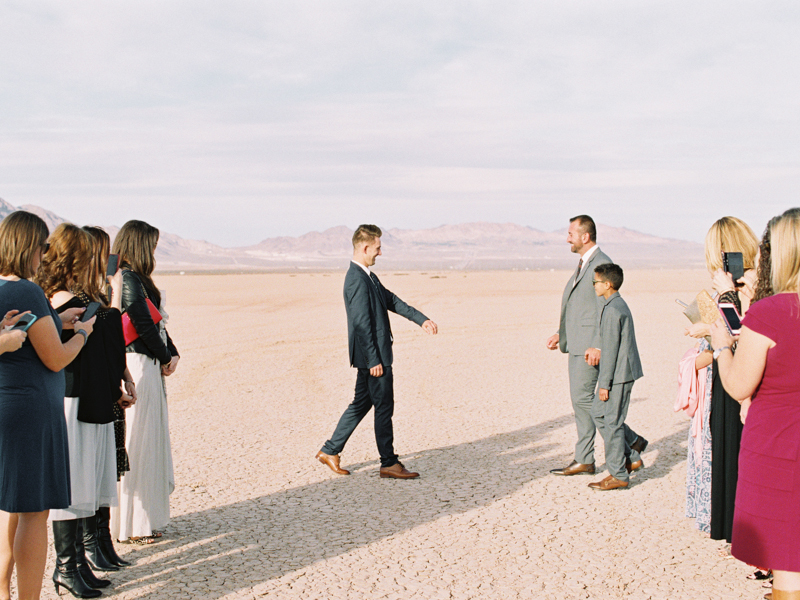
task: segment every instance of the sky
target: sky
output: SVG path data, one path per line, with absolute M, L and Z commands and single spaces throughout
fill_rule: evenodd
M 131 218 L 143 219 L 165 231 L 226 246 L 250 245 L 267 238 L 371 221 L 385 228 L 419 229 L 474 221 L 511 222 L 548 231 L 565 228 L 570 217 L 587 212 L 599 222 L 672 238 L 701 241 L 713 221 L 727 214 L 743 217 L 759 236 L 770 217 L 800 203 L 800 2 L 504 1 L 467 2 L 393 0 L 306 2 L 41 2 L 27 0 L 0 3 L 0 197 L 14 205 L 36 204 L 80 224 L 119 225 Z

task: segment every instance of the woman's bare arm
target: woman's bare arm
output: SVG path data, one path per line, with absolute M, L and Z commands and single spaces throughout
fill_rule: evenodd
M 739 337 L 735 355 L 729 350 L 725 350 L 719 354 L 717 361 L 722 384 L 726 392 L 733 398 L 740 402 L 749 397 L 754 393 L 762 379 L 769 349 L 775 346 L 775 342 L 763 335 L 743 326 Z M 732 345 L 735 340 L 728 332 L 721 319 L 712 325 L 711 330 L 713 348 L 720 349 Z
M 57 372 L 63 369 L 78 355 L 84 344 L 83 335 L 77 333 L 78 330 L 85 330 L 87 334 L 91 334 L 96 317 L 92 317 L 88 322 L 75 324 L 76 335 L 65 343 L 62 343 L 52 317 L 48 315 L 34 322 L 28 330 L 28 337 L 39 358 L 46 367 L 52 371 Z

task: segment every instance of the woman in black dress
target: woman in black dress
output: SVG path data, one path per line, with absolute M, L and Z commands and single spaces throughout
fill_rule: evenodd
M 50 245 L 44 257 L 36 279 L 59 313 L 72 308 L 84 309 L 95 303 L 97 318 L 93 335 L 78 355 L 65 369 L 64 413 L 66 418 L 70 455 L 71 503 L 67 509 L 51 511 L 57 565 L 53 577 L 57 592 L 61 585 L 79 598 L 99 597 L 98 588 L 109 585 L 110 581 L 96 579 L 89 566 L 106 572 L 120 568 L 109 561 L 98 547 L 96 515 L 99 508 L 117 504 L 116 475 L 116 448 L 113 423 L 113 404 L 125 397 L 121 388 L 126 372 L 120 309 L 121 277 L 112 278 L 112 299 L 116 292 L 117 299 L 108 306 L 96 284 L 95 269 L 94 240 L 87 232 L 72 224 L 60 224 L 50 238 Z M 69 340 L 75 333 L 66 331 L 61 334 L 64 341 Z M 129 393 L 134 391 L 128 377 Z
M 60 316 L 55 312 L 39 286 L 27 280 L 36 273 L 46 246 L 47 226 L 38 216 L 20 210 L 6 217 L 0 225 L 0 315 L 14 309 L 30 312 L 38 318 L 28 329 L 28 339 L 19 351 L 0 355 L 0 449 L 3 459 L 0 463 L 0 571 L 0 597 L 10 598 L 10 580 L 12 569 L 16 565 L 18 597 L 22 600 L 39 599 L 47 552 L 47 518 L 50 509 L 66 508 L 70 502 L 70 491 L 67 438 L 63 404 L 64 379 L 63 368 L 75 358 L 92 333 L 94 318 L 84 323 L 76 321 L 83 309 L 67 310 Z M 74 328 L 76 335 L 64 344 L 61 340 L 62 320 L 66 327 Z
M 85 285 L 86 293 L 93 301 L 99 301 L 105 308 L 114 308 L 108 314 L 113 317 L 115 331 L 121 332 L 121 271 L 117 270 L 111 277 L 107 276 L 110 247 L 110 237 L 102 228 L 94 226 L 84 226 L 83 230 L 91 236 L 93 241 L 93 262 Z M 117 368 L 123 365 L 123 392 L 119 400 L 112 405 L 114 438 L 116 449 L 116 478 L 118 482 L 122 475 L 130 469 L 125 444 L 125 410 L 136 403 L 136 390 L 131 374 L 126 365 L 124 337 L 120 334 L 108 351 L 115 353 Z M 129 566 L 131 563 L 121 558 L 116 552 L 110 532 L 110 507 L 102 504 L 97 510 L 93 520 L 91 517 L 84 519 L 84 542 L 88 549 L 89 562 L 96 566 Z M 111 283 L 110 300 L 106 295 L 107 283 Z
M 729 396 L 722 385 L 715 360 L 713 367 L 710 422 L 712 445 L 711 514 L 710 539 L 731 541 L 736 490 L 738 478 L 738 458 L 743 425 L 740 414 L 740 403 Z M 712 285 L 719 294 L 717 302 L 732 302 L 743 316 L 749 307 L 750 297 L 735 284 L 729 274 L 723 272 L 722 252 L 742 252 L 747 284 L 746 289 L 750 290 L 757 276 L 754 270 L 759 242 L 752 230 L 747 224 L 735 217 L 724 217 L 713 224 L 705 239 L 705 251 L 707 268 L 712 275 Z

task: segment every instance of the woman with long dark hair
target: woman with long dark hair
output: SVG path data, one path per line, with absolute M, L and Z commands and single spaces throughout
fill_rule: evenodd
M 115 238 L 113 250 L 119 257 L 122 273 L 122 307 L 132 327 L 126 339 L 127 366 L 136 385 L 138 401 L 126 414 L 126 438 L 130 469 L 120 480 L 120 507 L 112 517 L 112 528 L 118 540 L 139 543 L 150 543 L 160 536 L 169 521 L 169 496 L 175 487 L 169 433 L 166 391 L 163 377 L 171 375 L 177 367 L 179 355 L 165 328 L 166 313 L 162 304 L 162 296 L 152 279 L 155 263 L 155 253 L 160 231 L 144 222 L 133 220 L 124 224 Z
M 112 406 L 115 453 L 116 480 L 119 481 L 121 477 L 129 468 L 127 453 L 125 449 L 125 428 L 124 416 L 125 410 L 136 403 L 136 388 L 126 364 L 124 337 L 122 333 L 121 302 L 122 277 L 119 270 L 111 276 L 107 276 L 109 256 L 111 245 L 109 236 L 102 228 L 94 226 L 84 226 L 83 230 L 89 234 L 93 242 L 93 253 L 92 268 L 88 271 L 85 286 L 85 293 L 93 301 L 100 302 L 104 310 L 99 313 L 113 323 L 113 338 L 109 339 L 106 347 L 110 362 L 112 355 L 115 369 L 123 368 L 122 377 L 124 383 L 121 396 Z M 115 550 L 110 532 L 110 505 L 100 505 L 94 516 L 84 519 L 84 540 L 90 564 L 96 568 L 128 567 L 131 563 L 121 558 Z M 110 293 L 110 298 L 105 294 Z
M 70 503 L 70 488 L 67 433 L 63 405 L 65 382 L 63 370 L 78 354 L 92 334 L 95 316 L 85 322 L 76 321 L 82 309 L 69 310 L 60 315 L 54 311 L 40 287 L 28 280 L 35 275 L 47 246 L 48 228 L 40 217 L 24 211 L 17 211 L 3 219 L 0 228 L 0 315 L 10 310 L 30 311 L 38 319 L 29 327 L 27 340 L 19 351 L 0 355 L 0 447 L 3 451 L 3 459 L 0 463 L 0 564 L 0 598 L 10 598 L 11 573 L 16 564 L 18 596 L 20 600 L 39 599 L 47 552 L 47 520 L 50 509 L 66 509 Z M 62 325 L 73 328 L 76 334 L 65 343 L 60 340 Z
M 96 289 L 94 245 L 92 236 L 77 226 L 65 223 L 58 226 L 50 238 L 49 248 L 45 253 L 36 279 L 59 313 L 72 309 L 86 309 L 95 301 L 99 306 L 93 335 L 77 356 L 65 369 L 64 410 L 68 434 L 71 489 L 71 503 L 66 509 L 52 511 L 50 515 L 56 550 L 56 568 L 52 577 L 57 590 L 63 586 L 77 597 L 88 598 L 100 596 L 99 588 L 110 585 L 110 581 L 96 578 L 90 567 L 104 571 L 118 570 L 98 548 L 96 514 L 99 508 L 117 504 L 116 463 L 112 405 L 124 396 L 121 389 L 125 364 L 119 297 L 109 307 Z M 112 296 L 120 296 L 121 278 L 112 279 Z M 73 336 L 73 332 L 64 331 L 61 339 L 66 342 Z M 132 384 L 127 384 L 132 393 Z

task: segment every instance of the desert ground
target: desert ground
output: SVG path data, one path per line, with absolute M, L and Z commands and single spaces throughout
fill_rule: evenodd
M 651 442 L 644 455 L 645 469 L 635 474 L 629 489 L 596 493 L 586 486 L 604 476 L 602 439 L 597 438 L 598 476 L 554 477 L 548 471 L 570 462 L 576 435 L 568 393 L 566 356 L 545 349 L 545 339 L 557 329 L 561 291 L 570 274 L 566 271 L 466 272 L 385 272 L 375 269 L 386 286 L 438 323 L 440 334 L 430 337 L 409 321 L 393 316 L 395 359 L 395 444 L 404 464 L 423 475 L 416 481 L 381 480 L 370 416 L 360 425 L 341 457 L 351 476 L 337 476 L 314 459 L 351 397 L 356 374 L 349 366 L 341 273 L 159 276 L 156 283 L 167 291 L 168 327 L 183 356 L 176 374 L 168 379 L 170 421 L 177 486 L 171 500 L 173 519 L 162 541 L 150 546 L 119 546 L 120 553 L 136 564 L 110 576 L 115 585 L 104 595 L 119 599 L 260 598 L 295 599 L 638 599 L 761 598 L 761 584 L 744 578 L 753 569 L 718 554 L 719 544 L 698 532 L 684 514 L 684 487 L 688 418 L 673 411 L 678 360 L 693 342 L 682 334 L 688 323 L 674 299 L 688 300 L 709 283 L 705 271 L 629 270 L 622 292 L 633 312 L 645 376 L 634 387 L 628 422 Z M 51 548 L 43 597 L 53 598 Z

